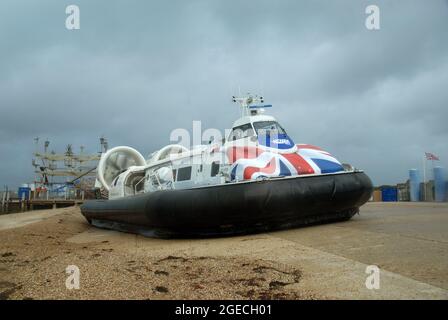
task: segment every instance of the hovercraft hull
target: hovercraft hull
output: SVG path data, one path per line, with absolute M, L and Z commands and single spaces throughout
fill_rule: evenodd
M 149 236 L 166 237 L 227 235 L 275 230 L 320 223 L 349 220 L 371 196 L 373 187 L 370 179 L 365 173 L 356 171 L 321 175 L 286 177 L 257 181 L 252 181 L 186 189 L 158 191 L 114 200 L 91 200 L 82 205 L 81 212 L 90 223 L 98 227 L 143 234 Z

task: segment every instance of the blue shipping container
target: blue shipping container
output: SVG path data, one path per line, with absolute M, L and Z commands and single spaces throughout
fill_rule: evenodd
M 28 187 L 19 187 L 18 190 L 18 195 L 19 199 L 22 199 L 24 194 L 25 199 L 28 199 L 30 194 L 30 188 Z
M 385 202 L 393 202 L 398 200 L 398 191 L 396 187 L 382 187 L 382 201 Z

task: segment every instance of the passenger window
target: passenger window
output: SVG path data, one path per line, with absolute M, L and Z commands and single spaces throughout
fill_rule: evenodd
M 248 137 L 255 135 L 255 133 L 250 123 L 237 127 L 235 127 L 230 134 L 228 139 L 229 141 L 233 141 Z
M 177 170 L 175 169 L 172 170 L 173 176 L 173 181 L 176 181 L 176 176 Z
M 219 162 L 213 162 L 211 166 L 211 177 L 212 177 L 216 176 L 219 172 L 220 165 Z
M 191 178 L 192 167 L 190 166 L 187 167 L 179 168 L 177 174 L 177 181 L 183 181 L 190 180 Z

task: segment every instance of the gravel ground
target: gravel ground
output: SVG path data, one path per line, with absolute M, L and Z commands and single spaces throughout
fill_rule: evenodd
M 297 289 L 293 285 L 301 282 L 302 270 L 272 261 L 240 256 L 199 255 L 182 253 L 175 255 L 170 249 L 165 255 L 159 250 L 152 255 L 150 250 L 135 250 L 135 239 L 142 237 L 131 235 L 123 235 L 125 242 L 116 243 L 116 238 L 121 239 L 115 232 L 103 231 L 112 234 L 111 240 L 88 237 L 87 241 L 82 241 L 83 235 L 92 231 L 79 212 L 79 208 L 67 208 L 52 211 L 52 217 L 45 211 L 38 212 L 46 216 L 45 220 L 10 227 L 0 231 L 0 299 L 7 299 L 314 299 L 322 297 L 312 292 Z M 80 271 L 80 290 L 68 290 L 65 285 L 67 275 L 64 269 L 69 265 L 77 265 Z M 183 240 L 170 240 L 170 246 L 177 241 Z M 150 243 L 152 239 L 139 239 Z M 32 213 L 22 213 L 16 215 L 26 215 Z M 158 242 L 167 240 L 154 239 Z

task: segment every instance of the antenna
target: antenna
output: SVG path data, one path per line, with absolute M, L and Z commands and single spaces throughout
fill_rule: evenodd
M 45 155 L 47 153 L 50 142 L 48 139 L 47 137 L 47 139 L 44 143 L 44 151 Z
M 35 137 L 34 139 L 35 145 L 35 154 L 37 154 L 39 150 L 38 149 L 39 137 Z
M 243 96 L 235 97 L 237 96 L 232 96 L 232 101 L 236 103 L 239 103 L 242 109 L 242 116 L 248 116 L 253 114 L 250 109 L 260 109 L 266 107 L 272 107 L 272 105 L 253 105 L 256 103 L 264 103 L 264 99 L 262 96 L 254 95 L 247 93 L 247 96 Z M 255 114 L 258 114 L 258 111 L 255 111 Z
M 100 138 L 100 147 L 101 145 L 100 149 L 101 149 L 99 153 L 105 153 L 108 149 L 108 144 L 107 140 L 104 136 L 103 134 Z

